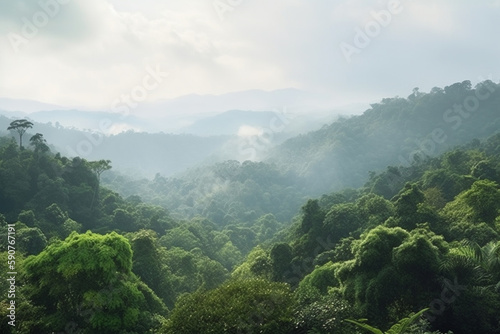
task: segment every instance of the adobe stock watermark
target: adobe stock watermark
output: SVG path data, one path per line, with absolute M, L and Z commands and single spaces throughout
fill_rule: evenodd
M 442 117 L 444 122 L 450 126 L 450 129 L 446 130 L 441 127 L 434 128 L 424 139 L 414 141 L 418 148 L 409 154 L 408 160 L 401 155 L 399 157 L 400 162 L 405 165 L 410 165 L 417 160 L 416 155 L 423 159 L 436 153 L 438 146 L 443 144 L 449 139 L 449 132 L 457 131 L 464 123 L 468 119 L 479 109 L 481 102 L 488 100 L 496 90 L 496 86 L 486 81 L 479 84 L 472 94 L 464 98 L 463 102 L 454 104 L 452 107 L 445 110 Z
M 412 166 L 415 162 L 423 160 L 438 153 L 438 148 L 446 143 L 454 132 L 460 129 L 465 122 L 479 110 L 481 103 L 489 99 L 495 92 L 498 88 L 491 80 L 486 80 L 478 84 L 474 91 L 463 100 L 462 103 L 457 103 L 444 111 L 442 117 L 444 123 L 448 125 L 448 128 L 442 127 L 436 127 L 431 131 L 422 139 L 413 141 L 418 148 L 409 153 L 408 158 L 406 158 L 402 155 L 398 156 L 399 161 L 402 166 Z M 390 174 L 389 187 L 393 188 L 398 186 L 407 175 L 400 175 Z M 407 170 L 403 170 L 403 174 L 410 172 Z
M 36 11 L 30 18 L 26 17 L 22 17 L 21 20 L 22 24 L 20 29 L 20 33 L 9 32 L 7 37 L 14 52 L 19 54 L 20 48 L 25 46 L 38 35 L 39 31 L 49 24 L 50 20 L 57 16 L 62 9 L 60 8 L 73 0 L 41 0 L 37 2 L 40 10 Z
M 393 16 L 401 13 L 403 9 L 400 0 L 389 0 L 387 4 L 387 9 L 383 9 L 379 11 L 371 11 L 370 14 L 372 19 L 365 24 L 364 27 L 357 27 L 354 29 L 355 33 L 352 44 L 343 41 L 338 45 L 345 59 L 349 63 L 351 63 L 353 55 L 360 54 L 362 50 L 369 46 L 372 40 L 381 34 L 382 28 L 386 28 L 392 22 Z
M 225 16 L 227 12 L 232 12 L 244 2 L 244 0 L 215 0 L 211 3 L 218 16 L 221 21 L 225 21 Z
M 139 104 L 147 99 L 151 91 L 157 89 L 164 81 L 170 73 L 161 71 L 159 64 L 154 68 L 149 65 L 145 68 L 146 73 L 143 77 L 141 83 L 135 86 L 128 92 L 122 94 L 112 102 L 110 110 L 111 112 L 121 114 L 120 120 L 124 120 L 129 115 L 131 110 L 135 109 Z M 99 146 L 104 142 L 105 136 L 114 124 L 112 120 L 108 118 L 104 118 L 99 121 L 99 127 L 98 131 L 85 133 L 86 139 L 81 140 L 73 149 L 70 145 L 66 146 L 67 152 L 72 156 L 88 157 L 93 152 L 94 148 Z
M 466 287 L 458 284 L 457 278 L 455 276 L 454 283 L 447 279 L 444 279 L 444 287 L 441 293 L 440 298 L 434 299 L 429 305 L 429 310 L 423 315 L 431 322 L 435 320 L 437 316 L 442 314 L 445 310 L 446 306 L 454 302 L 461 293 L 460 290 L 466 290 Z
M 276 134 L 283 132 L 287 125 L 289 125 L 296 115 L 288 113 L 287 109 L 285 106 L 282 111 L 275 109 L 272 111 L 276 114 L 270 121 L 267 127 L 259 129 L 260 133 L 244 137 L 238 146 L 239 154 L 247 158 L 246 160 L 256 160 L 259 152 L 265 151 L 271 147 L 275 138 Z
M 75 317 L 83 320 L 83 323 L 88 326 L 96 313 L 101 312 L 105 309 L 106 305 L 101 305 L 103 304 L 96 301 L 85 302 L 81 301 L 77 307 Z M 72 321 L 67 322 L 63 330 L 59 332 L 53 332 L 50 334 L 77 334 L 85 332 L 85 328 L 81 328 L 76 321 L 72 320 Z M 102 295 L 105 297 L 101 300 L 109 300 L 113 299 L 117 289 L 110 284 L 108 286 L 103 288 L 98 291 L 97 295 Z

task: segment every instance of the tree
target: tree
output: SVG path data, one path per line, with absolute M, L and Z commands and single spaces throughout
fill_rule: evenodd
M 34 146 L 35 150 L 35 153 L 40 153 L 38 152 L 44 153 L 50 150 L 47 144 L 45 139 L 43 138 L 43 134 L 37 133 L 31 137 L 30 140 L 30 145 Z
M 47 239 L 41 230 L 37 227 L 31 228 L 22 228 L 17 231 L 16 239 L 16 244 L 18 244 L 18 249 L 27 255 L 35 255 L 41 252 L 45 247 L 47 243 Z
M 133 234 L 131 238 L 131 242 L 133 253 L 133 272 L 139 276 L 168 306 L 173 306 L 173 297 L 172 287 L 168 277 L 170 274 L 165 266 L 162 262 L 165 248 L 157 245 L 157 237 L 155 232 L 150 230 L 142 230 Z
M 313 229 L 317 229 L 322 223 L 325 217 L 325 213 L 320 208 L 318 200 L 309 199 L 307 203 L 301 208 L 302 214 L 303 214 L 300 228 L 302 233 L 306 233 Z
M 93 171 L 96 176 L 97 180 L 96 187 L 92 198 L 91 207 L 91 211 L 92 209 L 97 195 L 98 197 L 100 181 L 100 177 L 103 172 L 112 168 L 110 160 L 100 160 L 98 161 L 94 161 L 88 162 L 88 165 L 92 171 Z
M 495 218 L 499 215 L 500 205 L 500 191 L 498 186 L 495 182 L 487 180 L 481 180 L 474 183 L 469 191 L 463 193 L 464 202 L 471 207 L 477 220 L 482 221 L 493 226 Z
M 332 242 L 336 243 L 340 239 L 348 236 L 350 232 L 352 232 L 359 228 L 363 223 L 359 208 L 354 203 L 346 203 L 344 204 L 338 204 L 333 206 L 327 214 L 323 222 L 323 231 L 333 238 Z
M 447 245 L 441 236 L 437 236 L 427 228 L 420 227 L 408 232 L 399 227 L 391 228 L 379 226 L 365 234 L 359 242 L 353 245 L 354 259 L 338 264 L 335 274 L 340 282 L 340 289 L 346 299 L 354 305 L 356 311 L 363 316 L 372 318 L 376 325 L 384 325 L 388 319 L 398 319 L 410 311 L 427 303 L 440 289 L 437 279 L 440 264 L 447 249 Z
M 459 194 L 453 201 L 446 204 L 442 211 L 443 215 L 449 224 L 448 232 L 450 237 L 457 240 L 464 239 L 468 239 L 483 245 L 493 240 L 497 240 L 499 236 L 495 222 L 497 216 L 498 218 L 500 211 L 500 190 L 495 182 L 487 180 L 480 180 L 473 183 L 470 189 Z
M 97 161 L 91 161 L 87 163 L 90 168 L 95 174 L 99 184 L 101 174 L 105 171 L 110 169 L 112 168 L 110 160 L 101 160 Z
M 125 238 L 115 233 L 100 235 L 88 232 L 84 234 L 73 233 L 64 241 L 60 241 L 50 245 L 38 255 L 27 258 L 25 263 L 27 290 L 33 304 L 44 308 L 43 314 L 36 332 L 51 332 L 64 330 L 67 324 L 71 322 L 81 333 L 106 333 L 145 332 L 149 329 L 138 329 L 145 323 L 151 323 L 152 312 L 166 312 L 165 306 L 158 302 L 158 297 L 132 274 L 132 251 L 130 245 Z
M 318 299 L 312 302 L 308 299 L 303 303 L 299 304 L 295 313 L 295 331 L 292 333 L 327 334 L 353 334 L 352 329 L 344 323 L 343 319 L 358 317 L 354 314 L 352 305 L 336 293 L 330 293 L 319 296 Z
M 437 328 L 445 328 L 451 330 L 455 333 L 499 333 L 498 318 L 498 311 L 500 307 L 500 241 L 491 242 L 481 247 L 476 242 L 468 241 L 463 241 L 459 247 L 451 249 L 447 259 L 443 264 L 443 272 L 446 277 L 455 277 L 455 289 L 457 293 L 457 302 L 436 319 Z
M 457 248 L 452 249 L 448 260 L 443 267 L 448 274 L 459 275 L 464 279 L 468 279 L 470 284 L 477 286 L 481 286 L 500 291 L 500 241 L 491 241 L 482 247 L 477 243 L 473 241 L 462 241 L 462 244 Z
M 293 323 L 293 313 L 294 301 L 288 285 L 281 283 L 274 283 L 260 279 L 231 281 L 213 290 L 207 291 L 198 291 L 190 295 L 185 295 L 180 299 L 161 333 L 172 334 L 190 334 L 195 333 L 199 334 L 218 333 L 248 333 L 281 334 L 290 333 Z
M 285 278 L 284 276 L 287 271 L 289 271 L 290 265 L 293 258 L 292 252 L 292 248 L 286 243 L 278 243 L 274 244 L 270 252 L 270 255 L 272 267 L 272 279 L 275 281 L 281 281 Z
M 11 122 L 9 128 L 8 126 L 7 130 L 14 130 L 18 132 L 20 141 L 19 146 L 20 144 L 20 149 L 23 149 L 22 142 L 22 138 L 27 129 L 33 127 L 33 123 L 25 119 L 20 119 L 22 120 L 16 120 Z

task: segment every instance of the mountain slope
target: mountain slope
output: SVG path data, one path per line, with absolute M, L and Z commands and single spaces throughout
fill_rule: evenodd
M 443 152 L 457 145 L 463 144 L 475 138 L 484 138 L 500 130 L 500 85 L 487 80 L 473 88 L 468 80 L 448 86 L 443 89 L 435 88 L 429 93 L 420 93 L 416 91 L 407 98 L 391 98 L 372 105 L 364 114 L 340 120 L 313 132 L 287 140 L 271 152 L 267 161 L 306 178 L 305 186 L 314 193 L 318 194 L 347 187 L 359 187 L 368 179 L 368 172 L 383 169 L 388 164 L 395 165 L 407 165 L 418 162 L 427 156 L 433 156 Z
M 231 110 L 213 116 L 196 121 L 189 126 L 183 129 L 183 132 L 207 136 L 208 135 L 218 135 L 222 134 L 227 135 L 237 135 L 240 129 L 244 126 L 256 128 L 267 128 L 272 119 L 276 117 L 276 112 L 266 111 L 258 112 L 246 110 Z

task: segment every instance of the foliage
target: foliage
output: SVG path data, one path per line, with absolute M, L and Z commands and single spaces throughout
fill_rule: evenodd
M 22 140 L 22 138 L 27 129 L 33 127 L 33 123 L 25 119 L 19 119 L 21 120 L 16 120 L 11 122 L 9 128 L 8 126 L 7 130 L 13 130 L 19 133 L 19 143 L 20 149 L 23 149 Z
M 398 323 L 394 324 L 390 329 L 385 332 L 373 327 L 368 325 L 362 320 L 355 321 L 350 319 L 345 320 L 354 324 L 375 334 L 401 334 L 405 333 L 407 329 L 412 323 L 416 322 L 421 315 L 429 309 L 424 309 L 414 314 L 411 314 L 406 318 L 401 319 Z
M 62 331 L 69 322 L 74 323 L 85 332 L 120 333 L 136 329 L 146 317 L 151 317 L 152 305 L 147 304 L 145 294 L 141 291 L 138 281 L 132 273 L 132 250 L 126 239 L 115 233 L 102 236 L 88 232 L 84 234 L 72 233 L 66 240 L 53 243 L 38 255 L 29 257 L 25 261 L 26 281 L 29 285 L 27 291 L 34 305 L 38 305 L 44 307 L 44 315 L 40 320 L 40 327 L 52 331 Z
M 230 281 L 212 291 L 200 291 L 182 297 L 173 311 L 162 333 L 188 334 L 197 333 L 201 334 L 208 333 L 227 333 L 254 332 L 274 334 L 289 333 L 293 325 L 293 310 L 294 304 L 292 295 L 287 285 L 280 283 L 274 283 L 260 279 Z
M 344 323 L 343 319 L 355 316 L 354 310 L 348 302 L 336 293 L 331 293 L 323 295 L 314 301 L 303 304 L 299 304 L 295 313 L 295 330 L 291 333 L 311 333 L 328 334 L 332 333 L 341 334 L 349 334 L 353 333 L 351 328 Z
M 112 170 L 110 160 L 88 161 L 80 157 L 68 158 L 52 153 L 41 132 L 31 136 L 29 147 L 22 147 L 22 138 L 30 124 L 12 129 L 20 135 L 19 141 L 0 137 L 0 237 L 7 239 L 7 222 L 15 224 L 20 276 L 23 282 L 19 290 L 20 334 L 67 330 L 72 326 L 89 333 L 141 333 L 162 331 L 168 333 L 242 332 L 297 333 L 352 333 L 356 330 L 342 318 L 370 318 L 374 325 L 384 329 L 414 310 L 431 306 L 432 323 L 407 327 L 409 333 L 452 330 L 457 334 L 476 332 L 498 334 L 500 299 L 499 246 L 500 232 L 500 135 L 481 139 L 498 130 L 497 115 L 500 92 L 498 85 L 487 81 L 473 89 L 468 81 L 404 98 L 384 99 L 359 116 L 343 118 L 321 129 L 285 142 L 271 158 L 261 162 L 239 162 L 233 160 L 195 168 L 171 178 L 158 175 L 152 180 L 130 180 Z M 442 111 L 486 86 L 495 89 L 489 100 L 481 102 L 480 111 L 449 134 L 450 126 L 460 124 L 443 121 Z M 437 146 L 435 129 L 442 129 L 448 139 Z M 364 187 L 320 195 L 345 186 L 361 186 L 366 180 Z M 0 301 L 2 311 L 8 300 L 4 296 Z M 451 149 L 475 137 L 481 138 Z M 434 142 L 436 150 L 425 150 Z M 447 150 L 442 156 L 429 156 Z

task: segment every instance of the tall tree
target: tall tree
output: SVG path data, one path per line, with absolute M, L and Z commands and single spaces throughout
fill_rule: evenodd
M 30 145 L 34 146 L 35 152 L 36 153 L 40 152 L 43 153 L 48 151 L 50 149 L 49 148 L 46 141 L 41 133 L 37 133 L 31 137 L 30 140 Z
M 95 174 L 99 183 L 100 177 L 103 172 L 112 168 L 110 160 L 100 160 L 98 161 L 92 161 L 88 162 L 88 164 L 90 168 Z
M 96 187 L 94 191 L 94 193 L 91 204 L 91 210 L 92 210 L 94 203 L 95 199 L 99 192 L 100 178 L 100 177 L 103 172 L 112 168 L 110 160 L 100 160 L 98 161 L 94 161 L 88 162 L 88 164 L 89 168 L 93 171 L 97 179 Z
M 21 150 L 23 148 L 22 143 L 22 138 L 27 129 L 33 127 L 33 123 L 25 119 L 20 119 L 22 120 L 16 120 L 11 122 L 9 128 L 8 126 L 7 130 L 14 130 L 18 132 L 20 141 L 19 145 Z

